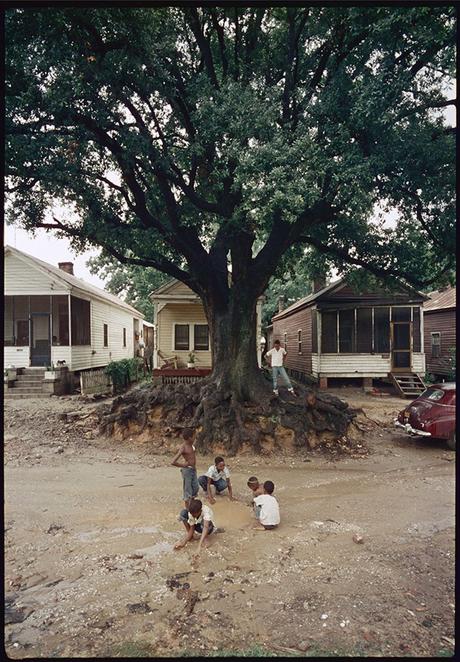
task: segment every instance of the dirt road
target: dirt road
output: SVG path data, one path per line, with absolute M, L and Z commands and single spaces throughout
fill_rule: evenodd
M 177 518 L 181 503 L 181 481 L 179 470 L 169 466 L 170 455 L 160 454 L 157 443 L 123 445 L 96 438 L 84 421 L 95 405 L 85 405 L 75 398 L 8 402 L 5 415 L 5 590 L 7 602 L 6 649 L 11 658 L 99 656 L 219 655 L 222 650 L 253 650 L 256 654 L 425 656 L 452 655 L 454 644 L 454 454 L 439 441 L 418 442 L 372 422 L 388 423 L 405 401 L 393 398 L 380 402 L 356 392 L 339 392 L 352 404 L 365 407 L 370 427 L 363 440 L 369 451 L 363 458 L 325 456 L 320 453 L 264 457 L 244 456 L 228 459 L 238 503 L 232 503 L 223 495 L 213 507 L 217 523 L 227 531 L 215 537 L 196 568 L 190 565 L 196 544 L 176 552 L 171 549 L 183 532 Z M 278 531 L 253 531 L 246 479 L 251 475 L 273 480 L 283 519 Z M 212 462 L 212 457 L 199 457 L 198 469 L 204 471 Z

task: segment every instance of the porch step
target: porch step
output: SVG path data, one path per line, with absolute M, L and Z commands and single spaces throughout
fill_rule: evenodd
M 34 386 L 16 386 L 16 385 L 9 389 L 13 392 L 18 393 L 30 394 L 41 393 L 43 392 L 42 387 L 41 385 L 36 387 Z
M 22 399 L 49 398 L 50 394 L 45 393 L 41 392 L 35 392 L 32 394 L 29 393 L 15 392 L 15 389 L 10 389 L 4 393 L 4 399 Z
M 417 397 L 427 388 L 419 375 L 415 373 L 408 373 L 404 374 L 394 373 L 390 373 L 390 377 L 399 394 L 405 397 Z
M 21 375 L 17 375 L 17 377 L 16 382 L 22 384 L 41 384 L 43 381 L 43 376 L 33 376 L 27 375 L 25 376 Z

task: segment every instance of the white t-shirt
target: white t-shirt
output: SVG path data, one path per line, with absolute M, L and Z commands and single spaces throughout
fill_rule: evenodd
M 203 520 L 209 521 L 213 521 L 213 512 L 211 508 L 203 503 L 200 516 L 196 519 L 189 511 L 188 516 L 188 524 L 191 525 L 199 524 L 203 522 Z
M 227 479 L 230 477 L 230 473 L 227 467 L 225 465 L 223 470 L 222 471 L 218 471 L 215 465 L 211 465 L 205 475 L 215 481 L 219 480 L 221 478 Z
M 255 506 L 261 506 L 259 520 L 261 524 L 268 525 L 278 525 L 280 522 L 279 506 L 276 498 L 268 494 L 263 494 L 254 499 Z
M 278 349 L 273 348 L 265 354 L 271 357 L 271 367 L 279 367 L 283 366 L 283 358 L 287 353 L 284 348 L 280 347 L 279 351 Z

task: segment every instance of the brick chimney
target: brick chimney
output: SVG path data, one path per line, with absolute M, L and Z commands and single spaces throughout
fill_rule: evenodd
M 278 312 L 280 312 L 284 309 L 285 305 L 285 297 L 282 295 L 278 297 Z
M 58 265 L 59 269 L 71 275 L 74 275 L 73 266 L 73 262 L 59 262 Z
M 326 281 L 325 277 L 320 276 L 322 277 L 317 277 L 313 279 L 312 284 L 312 289 L 313 293 L 315 293 L 326 287 Z

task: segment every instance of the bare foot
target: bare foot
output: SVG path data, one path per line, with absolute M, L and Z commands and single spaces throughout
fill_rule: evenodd
M 225 529 L 221 527 L 218 527 L 214 529 L 214 533 L 217 534 L 226 532 L 225 531 Z
M 183 548 L 185 545 L 185 543 L 181 542 L 179 542 L 174 545 L 174 550 L 177 550 Z

